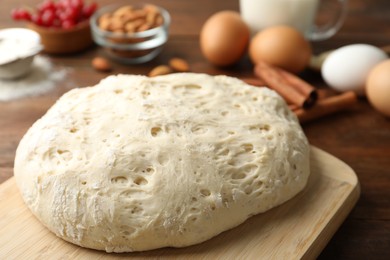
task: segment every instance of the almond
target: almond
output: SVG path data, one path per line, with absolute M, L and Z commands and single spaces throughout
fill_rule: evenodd
M 155 20 L 155 26 L 157 27 L 162 25 L 164 21 L 162 16 L 159 14 L 158 14 Z
M 144 8 L 140 9 L 135 8 L 131 5 L 127 5 L 119 8 L 111 13 L 106 13 L 100 16 L 98 23 L 99 28 L 106 31 L 117 31 L 119 30 L 124 31 L 130 34 L 135 32 L 139 32 L 148 30 L 155 27 L 162 25 L 164 21 L 159 10 L 156 6 L 148 4 Z
M 109 30 L 110 25 L 111 23 L 111 19 L 109 15 L 105 16 L 103 15 L 99 20 L 99 28 L 102 30 Z
M 137 32 L 140 32 L 145 31 L 151 28 L 151 26 L 149 24 L 145 23 L 141 25 L 137 28 Z
M 132 22 L 136 31 L 138 32 L 139 31 L 138 28 L 143 25 L 145 24 L 145 19 L 141 18 L 139 18 L 133 21 Z
M 165 65 L 160 65 L 156 67 L 149 72 L 149 77 L 159 76 L 161 75 L 165 75 L 171 73 L 172 71 L 170 67 Z
M 113 14 L 113 16 L 115 16 L 120 17 L 129 13 L 132 13 L 134 9 L 133 6 L 129 5 L 128 5 L 121 7 L 116 10 Z
M 107 72 L 111 70 L 112 68 L 112 67 L 109 61 L 106 59 L 102 57 L 95 57 L 92 61 L 91 63 L 93 68 L 98 71 Z
M 180 72 L 188 72 L 189 70 L 189 66 L 188 62 L 183 59 L 179 58 L 171 58 L 169 62 L 169 66 L 174 70 Z
M 146 4 L 143 9 L 148 13 L 157 13 L 159 12 L 158 7 L 152 4 Z
M 110 20 L 109 30 L 111 31 L 124 30 L 124 24 L 121 20 L 120 18 L 114 17 Z
M 151 24 L 155 24 L 156 19 L 159 13 L 157 9 L 153 9 L 151 10 L 147 13 L 146 18 L 147 23 Z
M 131 33 L 135 32 L 135 24 L 131 22 L 128 22 L 127 24 L 126 22 L 125 29 L 127 33 Z

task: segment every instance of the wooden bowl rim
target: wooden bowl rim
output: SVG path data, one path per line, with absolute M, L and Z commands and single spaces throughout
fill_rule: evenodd
M 46 27 L 37 25 L 31 22 L 30 21 L 27 25 L 27 27 L 32 29 L 39 33 L 52 34 L 65 34 L 83 30 L 88 29 L 90 29 L 90 24 L 89 20 L 86 20 L 79 23 L 72 28 L 68 29 L 59 28 L 53 27 Z

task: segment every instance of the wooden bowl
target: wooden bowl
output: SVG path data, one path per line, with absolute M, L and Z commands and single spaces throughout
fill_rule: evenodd
M 32 23 L 28 23 L 27 27 L 35 31 L 40 35 L 41 39 L 41 43 L 44 47 L 44 52 L 51 54 L 69 54 L 79 52 L 84 50 L 91 46 L 93 43 L 89 21 L 85 21 L 80 23 L 71 29 L 51 28 L 44 27 L 38 26 Z

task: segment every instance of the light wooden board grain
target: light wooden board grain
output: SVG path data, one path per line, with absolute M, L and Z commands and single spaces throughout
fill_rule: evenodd
M 225 232 L 204 243 L 184 248 L 167 248 L 139 253 L 117 254 L 108 254 L 104 252 L 82 248 L 66 242 L 57 237 L 40 224 L 24 204 L 15 183 L 13 177 L 0 186 L 0 259 L 122 259 L 126 258 L 137 259 L 149 258 L 168 259 L 280 259 L 314 259 L 321 251 L 354 206 L 360 194 L 359 183 L 353 170 L 347 165 L 338 159 L 317 148 L 312 147 L 311 160 L 311 176 L 308 184 L 304 191 L 288 202 L 263 214 L 256 215 L 248 220 L 243 224 L 231 230 Z

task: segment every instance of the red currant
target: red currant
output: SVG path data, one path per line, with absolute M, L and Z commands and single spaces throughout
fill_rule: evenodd
M 74 21 L 72 20 L 65 20 L 63 21 L 62 22 L 61 27 L 64 29 L 70 29 L 72 28 L 76 25 Z
M 26 10 L 20 8 L 18 9 L 13 9 L 11 12 L 11 17 L 15 20 L 25 20 L 30 21 L 31 19 L 31 14 Z
M 77 9 L 81 10 L 83 8 L 84 4 L 83 0 L 69 0 L 70 4 L 71 7 Z
M 42 26 L 43 24 L 42 18 L 40 14 L 36 13 L 32 15 L 31 20 L 34 23 L 39 26 Z
M 97 4 L 94 2 L 85 5 L 84 0 L 43 0 L 43 2 L 37 6 L 35 12 L 31 13 L 24 9 L 19 8 L 11 11 L 11 15 L 14 20 L 27 20 L 32 22 L 39 26 L 52 27 L 62 28 L 67 29 L 74 27 L 78 23 L 85 20 L 90 18 L 97 8 Z
M 37 7 L 38 12 L 42 13 L 47 10 L 50 10 L 55 11 L 56 7 L 55 3 L 51 0 L 46 0 L 41 4 Z
M 53 10 L 51 9 L 46 9 L 41 13 L 42 24 L 47 27 L 51 27 L 53 24 L 55 18 L 55 14 Z
M 57 8 L 61 10 L 68 9 L 66 8 L 70 7 L 70 1 L 68 0 L 61 0 L 57 2 Z
M 92 15 L 96 10 L 98 6 L 97 3 L 94 2 L 88 5 L 84 6 L 83 11 L 83 16 L 86 18 L 90 18 Z

